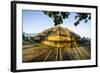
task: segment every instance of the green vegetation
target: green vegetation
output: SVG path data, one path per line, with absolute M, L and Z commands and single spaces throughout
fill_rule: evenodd
M 70 12 L 61 12 L 47 11 L 43 11 L 45 15 L 50 16 L 48 17 L 53 18 L 54 24 L 54 26 L 61 25 L 59 24 L 63 24 L 63 20 L 70 17 Z M 76 13 L 77 15 L 75 17 L 75 21 L 74 25 L 76 26 L 81 22 L 79 21 L 84 21 L 85 23 L 91 19 L 91 14 L 89 13 Z

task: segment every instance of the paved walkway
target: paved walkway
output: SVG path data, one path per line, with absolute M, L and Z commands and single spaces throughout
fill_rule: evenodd
M 78 47 L 75 43 L 73 48 L 64 47 L 62 48 L 57 48 L 53 47 L 47 48 L 46 47 L 42 48 L 35 47 L 31 45 L 27 47 L 24 49 L 23 50 L 23 62 L 37 62 L 52 61 L 61 61 L 76 60 L 81 60 L 90 59 L 90 56 L 91 54 L 89 49 L 84 47 Z

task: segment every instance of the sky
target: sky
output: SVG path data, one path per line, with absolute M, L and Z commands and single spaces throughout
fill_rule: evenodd
M 37 33 L 44 31 L 44 30 L 54 26 L 53 18 L 51 18 L 46 15 L 41 11 L 31 10 L 23 10 L 22 14 L 23 26 L 23 32 L 32 34 Z M 76 12 L 75 14 L 75 12 L 71 12 L 69 18 L 64 20 L 63 24 L 59 25 L 66 28 L 67 28 L 72 31 L 81 36 L 82 37 L 86 37 L 91 38 L 91 20 L 90 20 L 86 23 L 83 22 L 85 21 L 81 21 L 79 25 L 75 27 L 74 25 L 75 19 Z

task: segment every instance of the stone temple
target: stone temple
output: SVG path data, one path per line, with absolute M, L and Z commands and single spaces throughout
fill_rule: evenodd
M 63 47 L 72 47 L 72 44 L 77 41 L 80 37 L 79 35 L 78 35 L 66 28 L 60 27 L 62 26 L 56 26 L 58 27 L 54 27 L 50 29 L 49 28 L 48 36 L 47 34 L 42 42 L 47 45 L 54 47 L 62 48 Z

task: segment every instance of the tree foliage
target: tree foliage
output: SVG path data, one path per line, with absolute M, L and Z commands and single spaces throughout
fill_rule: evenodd
M 67 18 L 69 18 L 70 14 L 70 12 L 59 12 L 55 11 L 57 12 L 51 11 L 43 11 L 45 15 L 50 16 L 48 17 L 53 18 L 54 24 L 54 26 L 61 25 L 59 24 L 63 24 L 63 20 Z M 91 14 L 89 13 L 76 13 L 75 19 L 76 21 L 74 23 L 75 27 L 76 26 L 81 22 L 79 21 L 84 21 L 85 23 L 89 20 L 91 19 Z
M 76 13 L 77 15 L 75 17 L 76 22 L 73 24 L 76 26 L 81 22 L 79 21 L 84 21 L 85 23 L 88 22 L 91 18 L 91 14 L 89 13 Z
M 23 34 L 22 33 L 22 38 L 25 39 L 25 35 Z
M 47 11 L 43 11 L 45 15 L 47 15 L 51 18 L 53 18 L 54 24 L 56 26 L 62 24 L 64 19 L 68 18 L 69 14 L 69 12 L 59 12 Z

